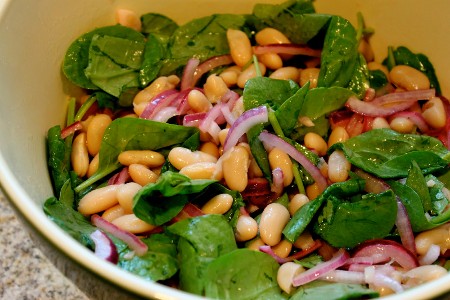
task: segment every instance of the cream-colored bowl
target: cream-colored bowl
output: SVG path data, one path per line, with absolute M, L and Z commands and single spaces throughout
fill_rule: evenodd
M 0 0 L 0 183 L 5 193 L 22 217 L 54 247 L 78 264 L 112 284 L 144 297 L 167 299 L 194 299 L 198 298 L 159 284 L 146 281 L 98 259 L 89 251 L 66 234 L 44 215 L 41 205 L 52 193 L 46 162 L 45 136 L 48 128 L 56 124 L 62 124 L 65 114 L 66 94 L 61 73 L 61 62 L 66 49 L 75 38 L 96 26 L 114 24 L 114 12 L 116 8 L 126 8 L 140 12 L 159 12 L 165 14 L 181 23 L 193 18 L 216 12 L 242 13 L 250 11 L 255 2 L 278 3 L 282 1 L 270 0 L 134 0 L 130 1 L 114 0 Z M 372 39 L 378 62 L 385 57 L 387 47 L 404 45 L 416 52 L 422 52 L 428 55 L 435 67 L 445 95 L 450 96 L 450 44 L 448 38 L 450 34 L 450 7 L 447 0 L 376 0 L 317 0 L 315 4 L 318 12 L 340 14 L 355 23 L 357 11 L 362 12 L 368 26 L 375 28 L 376 32 Z M 434 297 L 450 289 L 450 274 L 443 278 L 388 299 L 421 299 Z

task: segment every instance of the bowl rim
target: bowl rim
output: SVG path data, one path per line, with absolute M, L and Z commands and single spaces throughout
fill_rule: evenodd
M 140 296 L 159 299 L 178 299 L 197 300 L 206 298 L 163 285 L 157 282 L 149 281 L 127 271 L 123 270 L 112 264 L 96 257 L 93 252 L 83 246 L 69 235 L 55 223 L 48 218 L 43 211 L 21 185 L 5 159 L 0 150 L 0 188 L 4 193 L 5 197 L 18 213 L 48 241 L 56 248 L 79 265 L 115 285 L 125 290 Z M 395 294 L 383 297 L 383 299 L 396 300 L 422 299 L 439 296 L 446 292 L 450 291 L 450 273 L 443 277 L 407 290 L 399 294 Z M 0 0 L 0 22 L 7 11 L 9 4 L 14 0 Z

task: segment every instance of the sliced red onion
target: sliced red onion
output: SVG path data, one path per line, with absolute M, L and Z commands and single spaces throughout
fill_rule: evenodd
M 344 265 L 349 256 L 346 250 L 342 248 L 333 256 L 333 258 L 328 261 L 321 263 L 310 269 L 294 277 L 292 284 L 296 287 L 308 283 L 317 279 L 329 272 L 335 270 L 340 267 Z
M 415 102 L 419 100 L 428 100 L 435 96 L 435 89 L 428 89 L 426 90 L 417 90 L 401 92 L 397 92 L 391 93 L 375 98 L 372 102 L 373 104 L 380 105 L 392 104 L 398 102 Z
M 180 221 L 184 219 L 200 216 L 204 215 L 203 211 L 192 203 L 188 202 L 183 208 L 180 213 L 177 214 L 171 221 L 171 223 L 174 223 Z
M 114 264 L 117 264 L 118 260 L 118 254 L 117 249 L 115 245 L 112 241 L 106 234 L 99 230 L 95 230 L 90 236 L 90 237 L 93 241 L 95 245 L 95 255 L 101 258 Z
M 140 116 L 140 118 L 145 119 L 151 119 L 163 108 L 169 106 L 172 101 L 177 98 L 178 92 L 178 91 L 171 89 L 173 90 L 167 90 L 159 94 L 155 97 L 149 102 Z
M 363 272 L 352 271 L 338 270 L 333 270 L 328 272 L 324 275 L 318 278 L 321 280 L 350 284 L 365 284 L 365 277 Z
M 152 119 L 153 120 L 159 122 L 165 123 L 171 118 L 179 114 L 177 112 L 177 107 L 164 107 L 166 108 L 162 108 Z
M 196 58 L 193 58 L 189 59 L 184 69 L 180 85 L 180 90 L 182 91 L 187 89 L 192 88 L 195 86 L 194 75 L 198 66 L 199 66 L 200 61 Z
M 130 179 L 130 176 L 128 171 L 128 167 L 123 167 L 122 170 L 117 173 L 111 177 L 108 181 L 108 185 L 117 185 L 125 183 Z
M 266 106 L 260 106 L 255 108 L 247 110 L 236 120 L 230 128 L 227 135 L 224 143 L 223 150 L 225 152 L 235 146 L 241 137 L 245 134 L 255 125 L 268 122 L 268 111 Z
M 231 125 L 237 120 L 231 112 L 229 106 L 226 105 L 221 107 L 221 111 L 227 123 Z
M 226 104 L 220 103 L 218 103 L 211 109 L 207 112 L 205 117 L 200 124 L 199 128 L 202 131 L 207 133 L 211 126 L 211 123 L 215 122 L 217 118 L 218 118 L 222 115 L 221 108 L 221 107 Z
M 371 88 L 368 88 L 365 93 L 364 98 L 363 100 L 367 102 L 369 102 L 375 99 L 376 93 L 375 89 Z
M 401 239 L 403 246 L 413 254 L 416 255 L 416 250 L 415 239 L 411 224 L 405 207 L 401 201 L 397 196 L 397 207 L 398 207 L 396 220 L 395 223 Z
M 253 49 L 254 54 L 259 55 L 269 53 L 287 54 L 296 55 L 302 55 L 314 57 L 321 57 L 321 50 L 311 48 L 303 45 L 295 44 L 270 44 L 266 45 L 255 46 Z
M 189 94 L 190 91 L 192 91 L 192 89 L 185 89 L 187 90 L 180 91 L 178 95 L 178 99 L 177 103 L 179 103 L 177 109 L 177 113 L 178 115 L 182 115 L 186 114 L 189 110 L 190 109 L 187 98 Z
M 409 111 L 401 111 L 403 112 L 398 112 L 391 116 L 392 118 L 399 117 L 403 117 L 408 119 L 414 123 L 419 129 L 422 133 L 428 132 L 429 131 L 429 127 L 427 123 L 421 114 L 417 112 Z
M 437 244 L 432 244 L 429 248 L 426 254 L 421 257 L 419 257 L 419 264 L 422 265 L 430 265 L 432 264 L 439 258 L 440 254 L 440 246 L 436 245 Z
M 306 249 L 297 252 L 287 257 L 283 258 L 277 255 L 270 246 L 266 245 L 260 246 L 259 249 L 260 251 L 270 255 L 279 263 L 282 264 L 288 262 L 292 262 L 292 261 L 300 259 L 310 254 L 322 246 L 322 244 L 319 240 L 315 240 L 313 245 L 310 247 Z
M 189 114 L 184 116 L 183 119 L 183 126 L 194 127 L 199 127 L 200 125 L 200 124 L 206 116 L 206 113 L 192 113 L 194 114 Z
M 214 56 L 203 62 L 197 67 L 193 77 L 193 86 L 195 86 L 199 79 L 205 74 L 211 70 L 220 66 L 229 65 L 233 63 L 233 59 L 232 59 L 231 55 L 223 55 L 219 56 Z
M 372 241 L 367 241 L 362 244 L 355 250 L 354 257 L 364 256 L 364 257 L 377 255 L 386 257 L 390 258 L 396 262 L 402 267 L 407 270 L 414 268 L 419 266 L 416 256 L 400 244 L 394 241 L 388 240 L 370 240 Z
M 345 128 L 351 138 L 358 135 L 362 133 L 364 128 L 364 116 L 360 114 L 356 113 L 354 113 L 349 120 L 349 122 L 347 123 Z
M 304 155 L 296 149 L 296 148 L 279 137 L 266 131 L 262 131 L 258 138 L 263 142 L 265 149 L 272 149 L 276 147 L 283 151 L 303 166 L 305 169 L 311 176 L 317 184 L 320 192 L 324 191 L 328 185 L 326 178 L 322 174 L 318 168 Z
M 374 101 L 370 102 L 366 102 L 358 99 L 352 95 L 345 104 L 346 107 L 355 112 L 361 115 L 367 116 L 378 117 L 385 117 L 393 114 L 397 112 L 405 110 L 412 106 L 416 102 L 401 102 L 394 105 L 386 106 L 381 106 L 374 103 Z
M 284 176 L 283 172 L 281 168 L 276 168 L 272 170 L 273 183 L 272 181 L 271 191 L 277 193 L 277 194 L 281 194 L 284 188 Z
M 369 267 L 368 266 L 365 270 L 364 274 L 365 274 L 366 283 L 376 285 L 374 286 L 381 287 L 387 287 L 397 293 L 403 292 L 404 289 L 402 285 L 397 281 L 392 278 L 381 272 L 378 272 L 375 268 Z
M 97 227 L 121 240 L 127 244 L 136 254 L 136 255 L 141 256 L 145 254 L 148 250 L 148 246 L 144 243 L 135 235 L 129 232 L 123 230 L 99 216 L 95 214 L 91 216 L 91 222 Z
M 77 121 L 75 122 L 61 130 L 61 138 L 64 139 L 70 135 L 75 133 L 77 131 L 82 129 L 83 127 L 81 122 L 79 121 Z

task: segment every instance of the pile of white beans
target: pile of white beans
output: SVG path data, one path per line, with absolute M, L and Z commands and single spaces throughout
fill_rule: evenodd
M 156 227 L 137 218 L 132 212 L 132 199 L 142 186 L 158 180 L 165 157 L 159 153 L 151 150 L 133 150 L 122 152 L 117 159 L 127 169 L 132 182 L 107 186 L 91 191 L 79 201 L 78 211 L 84 215 L 101 214 L 103 218 L 121 228 L 134 234 L 144 234 Z M 221 181 L 229 188 L 241 192 L 245 190 L 249 179 L 264 176 L 251 154 L 248 143 L 242 142 L 223 154 L 223 145 L 229 126 L 220 132 L 218 142 L 205 133 L 201 134 L 201 146 L 196 152 L 180 147 L 173 148 L 166 158 L 179 172 L 193 179 L 215 179 Z M 263 245 L 269 245 L 278 256 L 287 258 L 293 251 L 307 249 L 315 243 L 310 232 L 303 233 L 293 245 L 282 237 L 282 230 L 295 212 L 302 206 L 318 196 L 318 187 L 314 184 L 306 186 L 306 194 L 289 195 L 289 207 L 273 202 L 264 208 L 259 223 L 248 214 L 241 214 L 238 220 L 235 235 L 237 241 L 246 243 L 247 247 L 257 250 Z M 208 112 L 232 88 L 238 87 L 243 88 L 247 80 L 258 75 L 252 62 L 253 48 L 247 35 L 242 31 L 231 29 L 226 33 L 234 64 L 218 74 L 210 75 L 203 84 L 203 92 L 194 89 L 187 95 L 188 103 L 192 112 Z M 97 171 L 99 159 L 98 155 L 104 131 L 112 121 L 109 114 L 96 114 L 82 122 L 83 129 L 78 132 L 73 142 L 71 160 L 74 171 L 82 178 L 88 178 Z M 333 143 L 347 141 L 349 134 L 344 127 L 334 127 L 327 141 L 318 134 L 308 133 L 304 138 L 304 146 L 321 156 L 326 163 L 322 164 L 321 171 L 331 183 L 347 180 L 351 166 L 341 151 L 326 155 L 328 149 Z M 270 70 L 270 78 L 294 80 L 302 86 L 310 81 L 310 88 L 316 88 L 320 61 L 314 58 L 307 62 L 310 67 L 301 69 L 288 65 L 290 56 L 274 53 L 258 55 L 259 69 L 263 76 Z M 428 78 L 418 71 L 408 66 L 396 66 L 390 72 L 381 64 L 373 61 L 373 54 L 367 41 L 362 40 L 360 50 L 367 60 L 369 68 L 382 70 L 398 90 L 428 89 L 430 85 Z M 165 90 L 176 89 L 181 80 L 176 76 L 172 75 L 158 78 L 135 96 L 133 103 L 134 111 L 124 117 L 139 117 L 148 103 L 157 95 Z M 424 255 L 432 244 L 439 245 L 442 254 L 450 247 L 450 225 L 446 225 L 420 234 L 416 238 L 418 253 Z M 435 97 L 422 106 L 413 108 L 422 114 L 429 126 L 439 128 L 444 127 L 446 118 L 442 99 Z M 271 169 L 280 168 L 284 174 L 283 185 L 287 187 L 293 183 L 292 159 L 277 147 L 268 154 Z M 209 200 L 201 209 L 206 214 L 224 214 L 232 207 L 233 199 L 229 194 L 220 194 Z M 372 128 L 389 128 L 404 133 L 413 132 L 415 126 L 409 119 L 400 117 L 389 120 L 375 117 Z M 292 290 L 291 282 L 294 275 L 304 270 L 299 264 L 287 263 L 280 267 L 278 280 L 280 287 L 288 293 Z M 291 42 L 284 34 L 274 28 L 266 28 L 255 34 L 256 42 L 261 45 Z M 446 273 L 445 269 L 437 266 L 427 266 L 425 272 L 417 270 L 408 276 L 419 283 L 428 281 Z M 242 99 L 231 112 L 237 117 L 243 112 Z M 383 296 L 393 292 L 387 289 L 379 289 Z M 256 208 L 249 203 L 246 208 L 249 213 Z M 404 274 L 398 280 L 404 280 Z

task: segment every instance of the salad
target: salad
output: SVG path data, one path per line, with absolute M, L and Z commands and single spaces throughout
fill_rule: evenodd
M 340 16 L 316 13 L 311 0 L 292 0 L 276 5 L 258 3 L 248 15 L 216 14 L 180 24 L 161 14 L 117 10 L 117 25 L 96 28 L 78 37 L 67 49 L 62 68 L 68 80 L 82 89 L 82 93 L 69 99 L 66 125 L 51 127 L 48 132 L 48 165 L 56 196 L 46 200 L 43 208 L 47 216 L 99 257 L 141 277 L 209 298 L 228 299 L 364 299 L 399 293 L 447 274 L 450 243 L 449 102 L 442 94 L 433 66 L 427 56 L 400 45 L 389 47 L 387 57 L 376 62 L 369 42 L 374 30 L 367 27 L 360 13 L 356 27 Z

